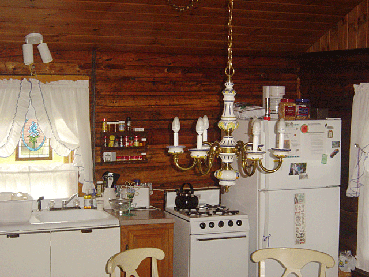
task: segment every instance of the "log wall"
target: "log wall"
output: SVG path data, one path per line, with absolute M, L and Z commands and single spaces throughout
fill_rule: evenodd
M 167 153 L 167 145 L 173 144 L 173 135 L 171 129 L 171 122 L 176 115 L 180 118 L 181 124 L 179 139 L 188 149 L 196 144 L 195 126 L 197 118 L 206 114 L 210 120 L 209 141 L 220 140 L 220 132 L 216 124 L 222 112 L 223 102 L 221 92 L 224 88 L 226 57 L 218 56 L 174 55 L 119 52 L 71 51 L 53 51 L 54 62 L 47 64 L 42 64 L 35 55 L 35 67 L 37 74 L 72 75 L 90 76 L 91 110 L 92 139 L 95 144 L 95 172 L 96 180 L 101 180 L 104 171 L 111 171 L 120 174 L 119 184 L 139 178 L 142 182 L 152 182 L 155 190 L 151 198 L 151 204 L 162 208 L 164 203 L 163 188 L 178 188 L 183 182 L 190 182 L 196 187 L 214 185 L 215 179 L 210 176 L 198 176 L 193 170 L 186 172 L 179 171 L 174 168 L 170 157 Z M 297 72 L 295 60 L 286 58 L 246 57 L 234 57 L 233 63 L 236 71 L 233 79 L 237 93 L 237 101 L 257 105 L 262 105 L 262 85 L 286 85 L 286 95 L 296 99 L 297 83 Z M 129 116 L 132 120 L 132 126 L 145 128 L 148 132 L 148 163 L 138 164 L 115 165 L 101 164 L 101 134 L 103 117 L 110 121 L 124 120 Z M 4 48 L 0 56 L 0 75 L 28 75 L 30 70 L 23 64 L 21 49 L 14 50 Z M 190 162 L 185 158 L 180 162 L 185 165 Z

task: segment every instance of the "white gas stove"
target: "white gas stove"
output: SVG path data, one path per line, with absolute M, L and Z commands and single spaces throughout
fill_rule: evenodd
M 166 191 L 166 211 L 174 216 L 175 220 L 174 231 L 174 269 L 173 276 L 190 277 L 211 277 L 215 276 L 222 277 L 230 276 L 235 277 L 248 276 L 248 268 L 249 252 L 248 248 L 249 240 L 249 226 L 248 215 L 242 214 L 235 210 L 230 210 L 223 206 L 220 206 L 220 189 L 216 186 L 215 188 L 195 190 L 195 194 L 199 200 L 199 204 L 197 208 L 193 209 L 177 209 L 175 205 L 176 191 Z

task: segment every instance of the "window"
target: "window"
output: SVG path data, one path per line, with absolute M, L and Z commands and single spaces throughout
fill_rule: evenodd
M 65 198 L 76 192 L 78 188 L 78 182 L 83 184 L 82 191 L 87 193 L 93 186 L 91 135 L 89 119 L 89 93 L 88 80 L 79 80 L 75 81 L 65 80 L 40 82 L 42 81 L 34 79 L 27 79 L 17 80 L 12 79 L 8 80 L 0 80 L 0 157 L 4 157 L 0 163 L 0 191 L 28 192 L 35 198 L 42 196 L 46 198 Z
M 43 195 L 46 199 L 63 198 L 68 197 L 77 192 L 78 176 L 78 172 L 77 168 L 73 166 L 73 151 L 66 157 L 60 156 L 50 147 L 50 140 L 45 137 L 42 131 L 37 124 L 37 119 L 26 119 L 18 145 L 11 156 L 4 158 L 0 158 L 0 186 L 2 191 L 7 191 L 16 192 L 20 191 L 29 193 L 35 199 Z

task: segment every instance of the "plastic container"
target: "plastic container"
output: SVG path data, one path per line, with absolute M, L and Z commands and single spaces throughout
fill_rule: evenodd
M 305 120 L 310 118 L 310 103 L 309 99 L 296 99 L 296 120 Z
M 117 199 L 116 198 L 115 188 L 106 188 L 105 187 L 103 196 L 104 202 L 104 209 L 112 209 L 111 205 L 110 204 L 109 200 L 113 199 Z
M 93 201 L 92 196 L 89 192 L 89 194 L 84 195 L 84 209 L 91 209 L 93 206 Z
M 279 105 L 279 112 L 278 110 L 279 117 L 280 119 L 291 120 L 295 120 L 296 116 L 296 104 L 294 99 L 281 99 L 281 101 Z
M 21 197 L 18 197 L 19 194 L 15 193 L 4 192 L 0 194 L 0 223 L 21 223 L 28 222 L 30 218 L 32 213 L 32 209 L 33 201 L 31 197 L 27 194 L 21 194 Z M 28 200 L 23 200 L 25 198 Z

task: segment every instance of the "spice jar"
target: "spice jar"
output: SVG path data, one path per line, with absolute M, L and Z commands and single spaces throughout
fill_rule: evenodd
M 135 147 L 139 147 L 140 145 L 139 138 L 136 134 L 136 136 L 134 136 L 134 141 L 133 146 Z
M 106 118 L 103 118 L 102 129 L 103 132 L 107 132 L 108 130 Z
M 119 131 L 121 132 L 125 131 L 125 121 L 119 121 Z
M 126 119 L 126 129 L 129 133 L 131 130 L 131 119 L 132 118 L 128 117 Z
M 296 119 L 298 120 L 302 120 L 309 119 L 310 117 L 310 103 L 309 99 L 296 99 Z
M 279 118 L 282 119 L 282 118 L 286 120 L 295 120 L 296 112 L 296 104 L 294 100 L 292 99 L 281 99 L 281 101 L 279 104 L 278 112 L 279 114 Z

